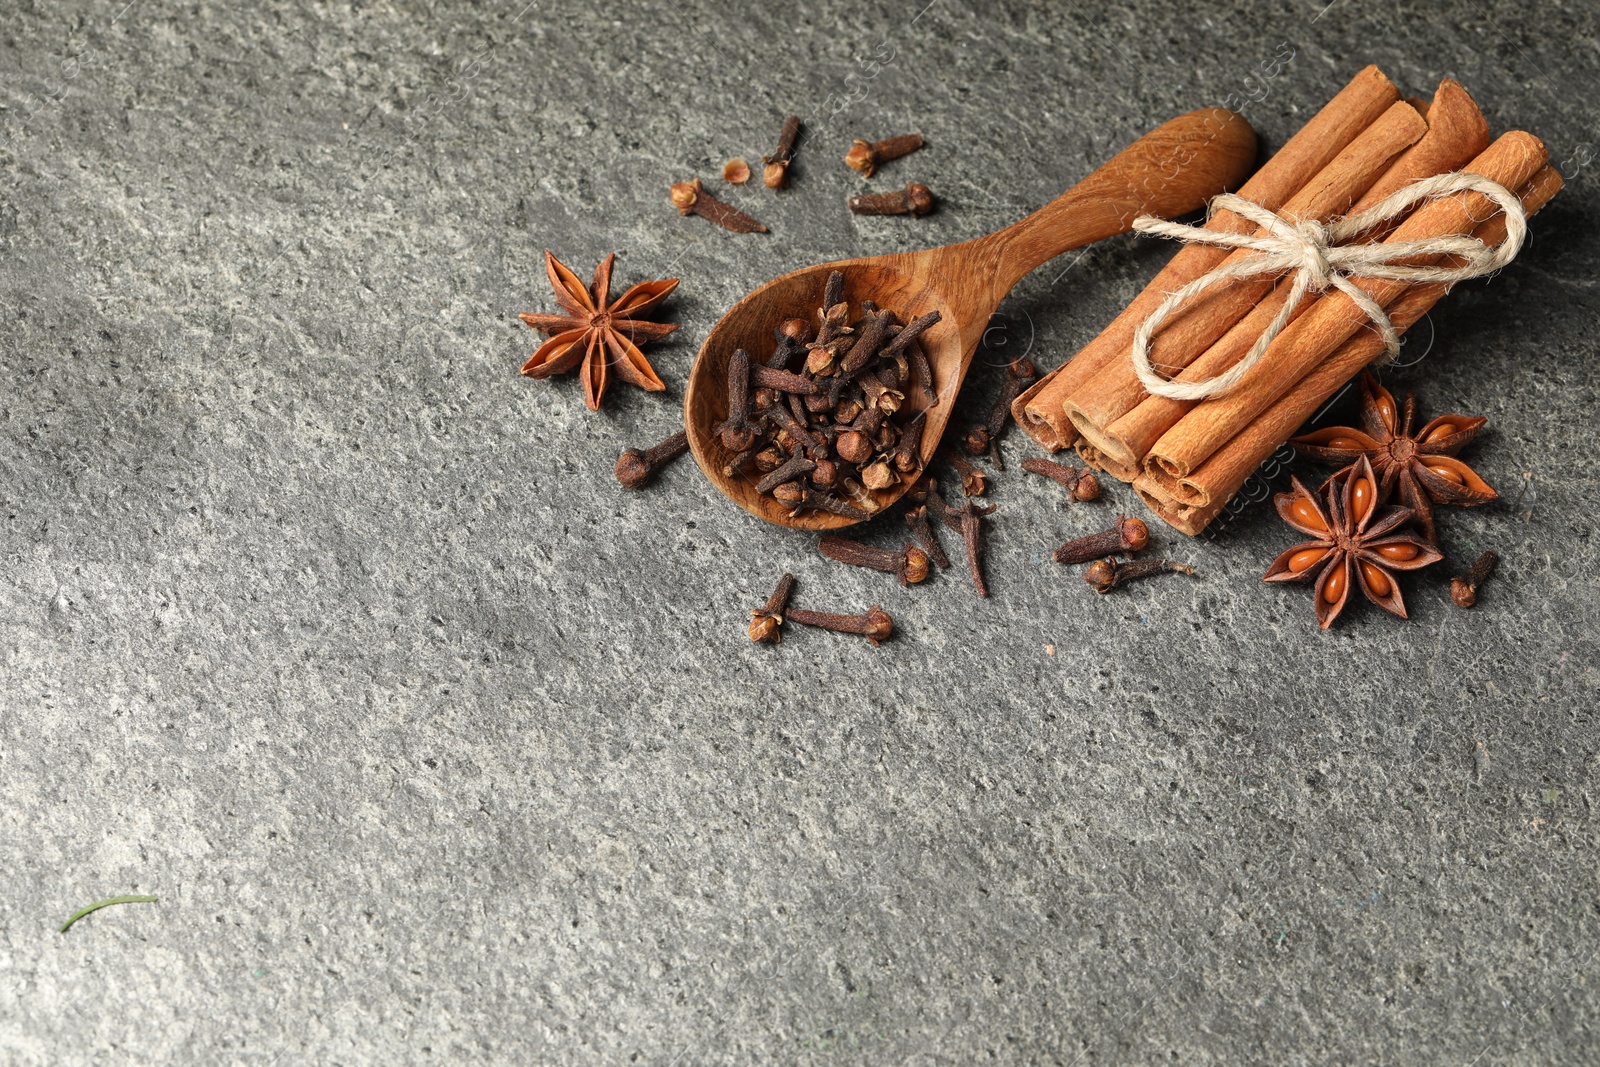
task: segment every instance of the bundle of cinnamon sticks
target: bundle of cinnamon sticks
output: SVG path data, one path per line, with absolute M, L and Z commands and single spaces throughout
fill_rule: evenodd
M 1073 444 L 1086 462 L 1129 483 L 1156 515 L 1184 533 L 1197 534 L 1219 513 L 1257 467 L 1334 393 L 1385 350 L 1385 342 L 1353 299 L 1335 289 L 1303 301 L 1257 363 L 1226 393 L 1194 401 L 1148 394 L 1129 357 L 1135 332 L 1169 294 L 1220 266 L 1252 252 L 1188 243 L 1104 331 L 1067 362 L 1018 397 L 1011 410 L 1024 430 L 1052 452 Z M 1243 185 L 1237 194 L 1289 219 L 1323 221 L 1361 211 L 1420 179 L 1462 170 L 1488 178 L 1515 192 L 1529 216 L 1545 205 L 1563 186 L 1541 140 L 1523 131 L 1508 132 L 1490 143 L 1488 124 L 1470 96 L 1456 81 L 1444 79 L 1431 102 L 1405 98 L 1375 65 L 1365 68 Z M 1242 360 L 1284 306 L 1291 285 L 1281 277 L 1257 274 L 1207 288 L 1168 317 L 1149 345 L 1151 365 L 1176 381 L 1205 381 Z M 1492 246 L 1505 237 L 1505 217 L 1483 193 L 1464 192 L 1428 202 L 1366 237 L 1371 241 L 1420 241 L 1448 235 L 1471 235 Z M 1448 292 L 1449 284 L 1355 278 L 1402 333 Z M 1255 234 L 1256 226 L 1230 211 L 1216 211 L 1205 229 Z M 1413 258 L 1408 263 L 1450 265 L 1448 260 Z

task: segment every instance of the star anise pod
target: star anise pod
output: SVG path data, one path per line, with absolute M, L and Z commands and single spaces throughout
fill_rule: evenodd
M 1470 466 L 1453 457 L 1476 435 L 1487 419 L 1453 414 L 1436 417 L 1413 434 L 1416 405 L 1414 393 L 1407 392 L 1403 408 L 1398 410 L 1393 396 L 1367 372 L 1362 379 L 1364 431 L 1350 427 L 1332 427 L 1291 440 L 1298 452 L 1341 469 L 1333 477 L 1346 476 L 1360 457 L 1369 459 L 1381 482 L 1381 495 L 1386 498 L 1398 486 L 1400 504 L 1414 511 L 1417 523 L 1427 540 L 1437 543 L 1433 503 L 1473 506 L 1496 500 L 1499 495 Z
M 567 313 L 562 315 L 520 314 L 524 324 L 550 335 L 520 370 L 522 374 L 538 379 L 567 372 L 580 364 L 587 407 L 599 410 L 612 369 L 622 380 L 649 391 L 662 391 L 666 388 L 637 346 L 666 337 L 678 326 L 642 320 L 678 286 L 678 279 L 651 280 L 634 285 L 613 302 L 610 296 L 610 282 L 615 253 L 608 254 L 596 268 L 592 284 L 587 288 L 575 273 L 546 250 L 546 267 L 556 300 Z
M 1408 616 L 1394 572 L 1419 569 L 1443 558 L 1437 549 L 1408 530 L 1395 532 L 1415 515 L 1410 508 L 1380 505 L 1384 498 L 1369 460 L 1363 454 L 1345 476 L 1332 478 L 1322 487 L 1321 499 L 1295 477 L 1292 492 L 1276 494 L 1274 502 L 1285 523 L 1314 539 L 1290 547 L 1276 558 L 1264 576 L 1267 581 L 1313 581 L 1316 616 L 1323 630 L 1329 628 L 1347 604 L 1353 582 L 1359 584 L 1367 599 L 1402 619 Z

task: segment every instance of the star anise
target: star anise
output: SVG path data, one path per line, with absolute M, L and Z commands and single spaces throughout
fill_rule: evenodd
M 1347 475 L 1361 456 L 1369 459 L 1381 482 L 1381 495 L 1386 498 L 1398 486 L 1400 504 L 1414 511 L 1417 524 L 1428 541 L 1437 543 L 1433 503 L 1473 506 L 1496 500 L 1499 495 L 1468 465 L 1453 457 L 1475 436 L 1487 419 L 1451 414 L 1437 417 L 1413 434 L 1416 405 L 1414 393 L 1407 392 L 1403 408 L 1398 410 L 1393 396 L 1368 373 L 1362 377 L 1364 431 L 1350 427 L 1330 427 L 1290 441 L 1300 453 L 1341 469 L 1334 477 Z
M 1348 602 L 1352 583 L 1358 583 L 1368 600 L 1402 618 L 1408 617 L 1394 572 L 1419 569 L 1443 558 L 1437 549 L 1408 530 L 1395 532 L 1415 515 L 1410 508 L 1380 505 L 1384 498 L 1369 460 L 1363 454 L 1346 475 L 1329 479 L 1318 497 L 1296 478 L 1292 480 L 1293 491 L 1275 495 L 1276 509 L 1287 524 L 1314 539 L 1289 548 L 1276 558 L 1264 576 L 1266 581 L 1315 581 L 1314 596 L 1317 619 L 1323 629 L 1329 628 Z
M 546 267 L 556 299 L 567 315 L 520 314 L 524 324 L 550 335 L 520 370 L 522 374 L 538 379 L 570 371 L 581 362 L 586 404 L 592 410 L 599 410 L 612 369 L 622 380 L 651 392 L 666 389 L 638 346 L 668 336 L 678 325 L 644 321 L 641 317 L 655 309 L 678 285 L 678 278 L 637 283 L 613 302 L 610 296 L 610 282 L 615 253 L 608 254 L 596 268 L 592 284 L 586 287 L 576 274 L 546 250 Z

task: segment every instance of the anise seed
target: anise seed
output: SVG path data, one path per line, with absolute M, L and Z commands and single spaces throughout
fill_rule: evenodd
M 1374 397 L 1376 407 L 1386 427 L 1393 433 L 1397 420 L 1397 411 L 1392 397 L 1383 392 Z
M 1392 589 L 1392 584 L 1388 577 L 1380 568 L 1365 560 L 1359 560 L 1362 575 L 1368 587 L 1376 597 L 1386 597 Z
M 1328 549 L 1314 548 L 1299 552 L 1290 557 L 1288 565 L 1290 571 L 1296 573 L 1302 573 L 1307 570 L 1321 560 L 1327 555 Z
M 1429 465 L 1428 470 L 1442 478 L 1455 484 L 1464 484 L 1464 480 L 1458 472 L 1448 467 L 1440 465 Z
M 1354 519 L 1358 522 L 1364 520 L 1371 512 L 1376 502 L 1376 495 L 1372 483 L 1364 478 L 1357 478 L 1354 483 L 1352 495 L 1352 512 Z
M 1297 498 L 1290 506 L 1290 514 L 1300 524 L 1323 532 L 1327 532 L 1327 527 L 1314 502 L 1303 496 Z

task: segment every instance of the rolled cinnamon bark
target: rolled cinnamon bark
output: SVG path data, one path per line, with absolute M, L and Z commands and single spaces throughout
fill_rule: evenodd
M 1484 151 L 1488 143 L 1487 123 L 1471 97 L 1456 83 L 1448 79 L 1441 83 L 1430 114 L 1436 119 L 1425 136 L 1406 151 L 1359 201 L 1351 213 L 1371 207 L 1387 195 L 1418 180 L 1459 169 Z M 1091 437 L 1108 456 L 1126 465 L 1132 456 L 1139 463 L 1169 429 L 1201 402 L 1146 394 L 1138 405 Z M 1201 381 L 1225 372 L 1244 357 L 1282 308 L 1289 286 L 1281 284 L 1207 351 L 1192 362 L 1176 379 L 1182 381 Z M 1302 303 L 1291 323 L 1316 304 L 1313 298 Z M 1400 223 L 1384 228 L 1389 233 Z
M 1426 113 L 1428 132 L 1398 157 L 1384 175 L 1375 182 L 1350 210 L 1352 215 L 1373 206 L 1386 197 L 1421 178 L 1457 170 L 1486 149 L 1490 142 L 1488 125 L 1480 109 L 1468 92 L 1455 79 L 1445 78 L 1441 82 Z
M 1078 435 L 1062 410 L 1062 403 L 1112 358 L 1125 354 L 1138 327 L 1168 293 L 1209 271 L 1226 257 L 1228 249 L 1190 244 L 1181 249 L 1133 302 L 1099 335 L 1070 360 L 1044 376 L 1013 403 L 1013 413 L 1020 427 L 1040 444 L 1053 451 L 1071 445 Z M 1272 210 L 1276 210 L 1400 98 L 1397 88 L 1375 65 L 1362 70 L 1239 189 L 1239 194 Z M 1245 233 L 1255 227 L 1232 212 L 1217 212 L 1207 223 L 1207 228 Z
M 1200 532 L 1217 516 L 1256 469 L 1336 392 L 1385 348 L 1377 333 L 1363 330 L 1353 336 L 1297 383 L 1278 403 L 1267 409 L 1192 474 L 1180 479 L 1150 470 L 1132 483 L 1137 493 L 1156 514 L 1175 528 L 1192 535 Z M 1427 283 L 1409 287 L 1389 308 L 1391 320 L 1400 331 L 1409 328 L 1449 291 L 1448 283 Z M 1530 217 L 1548 203 L 1562 188 L 1563 180 L 1555 167 L 1545 166 L 1516 192 Z M 1505 238 L 1504 215 L 1498 213 L 1472 230 L 1473 236 L 1491 246 Z
M 1274 339 L 1261 360 L 1226 394 L 1205 399 L 1167 431 L 1148 453 L 1142 463 L 1146 471 L 1158 470 L 1175 479 L 1188 476 L 1353 334 L 1370 323 L 1366 315 L 1344 292 L 1330 291 Z M 1397 243 L 1468 233 L 1495 208 L 1482 193 L 1466 192 L 1427 202 L 1391 234 L 1387 242 Z M 1548 151 L 1538 138 L 1521 130 L 1504 134 L 1467 166 L 1468 171 L 1517 190 L 1547 163 Z M 1358 278 L 1352 280 L 1382 308 L 1394 302 L 1409 286 L 1401 280 Z M 1415 265 L 1437 264 L 1441 256 L 1420 256 L 1408 261 Z
M 1246 354 L 1281 308 L 1288 289 L 1262 304 L 1279 280 L 1273 274 L 1241 278 L 1210 288 L 1170 316 L 1150 342 L 1151 365 L 1174 374 L 1218 347 L 1219 339 L 1228 336 L 1244 340 L 1244 346 L 1229 364 Z M 1428 126 L 1411 104 L 1401 100 L 1390 107 L 1279 209 L 1285 217 L 1323 221 L 1346 212 L 1372 185 L 1390 171 L 1393 160 L 1428 133 Z M 1117 464 L 1136 469 L 1153 439 L 1136 450 L 1107 429 L 1149 395 L 1126 354 L 1110 361 L 1063 402 L 1063 410 L 1079 434 Z M 1218 263 L 1222 267 L 1260 255 L 1250 249 L 1236 249 Z M 1241 319 L 1248 317 L 1260 322 L 1249 334 L 1237 329 Z M 1269 232 L 1262 227 L 1251 232 L 1263 237 Z
M 1080 457 L 1088 464 L 1125 482 L 1131 482 L 1143 472 L 1137 467 L 1128 467 L 1115 462 L 1087 441 L 1080 439 L 1074 446 Z

